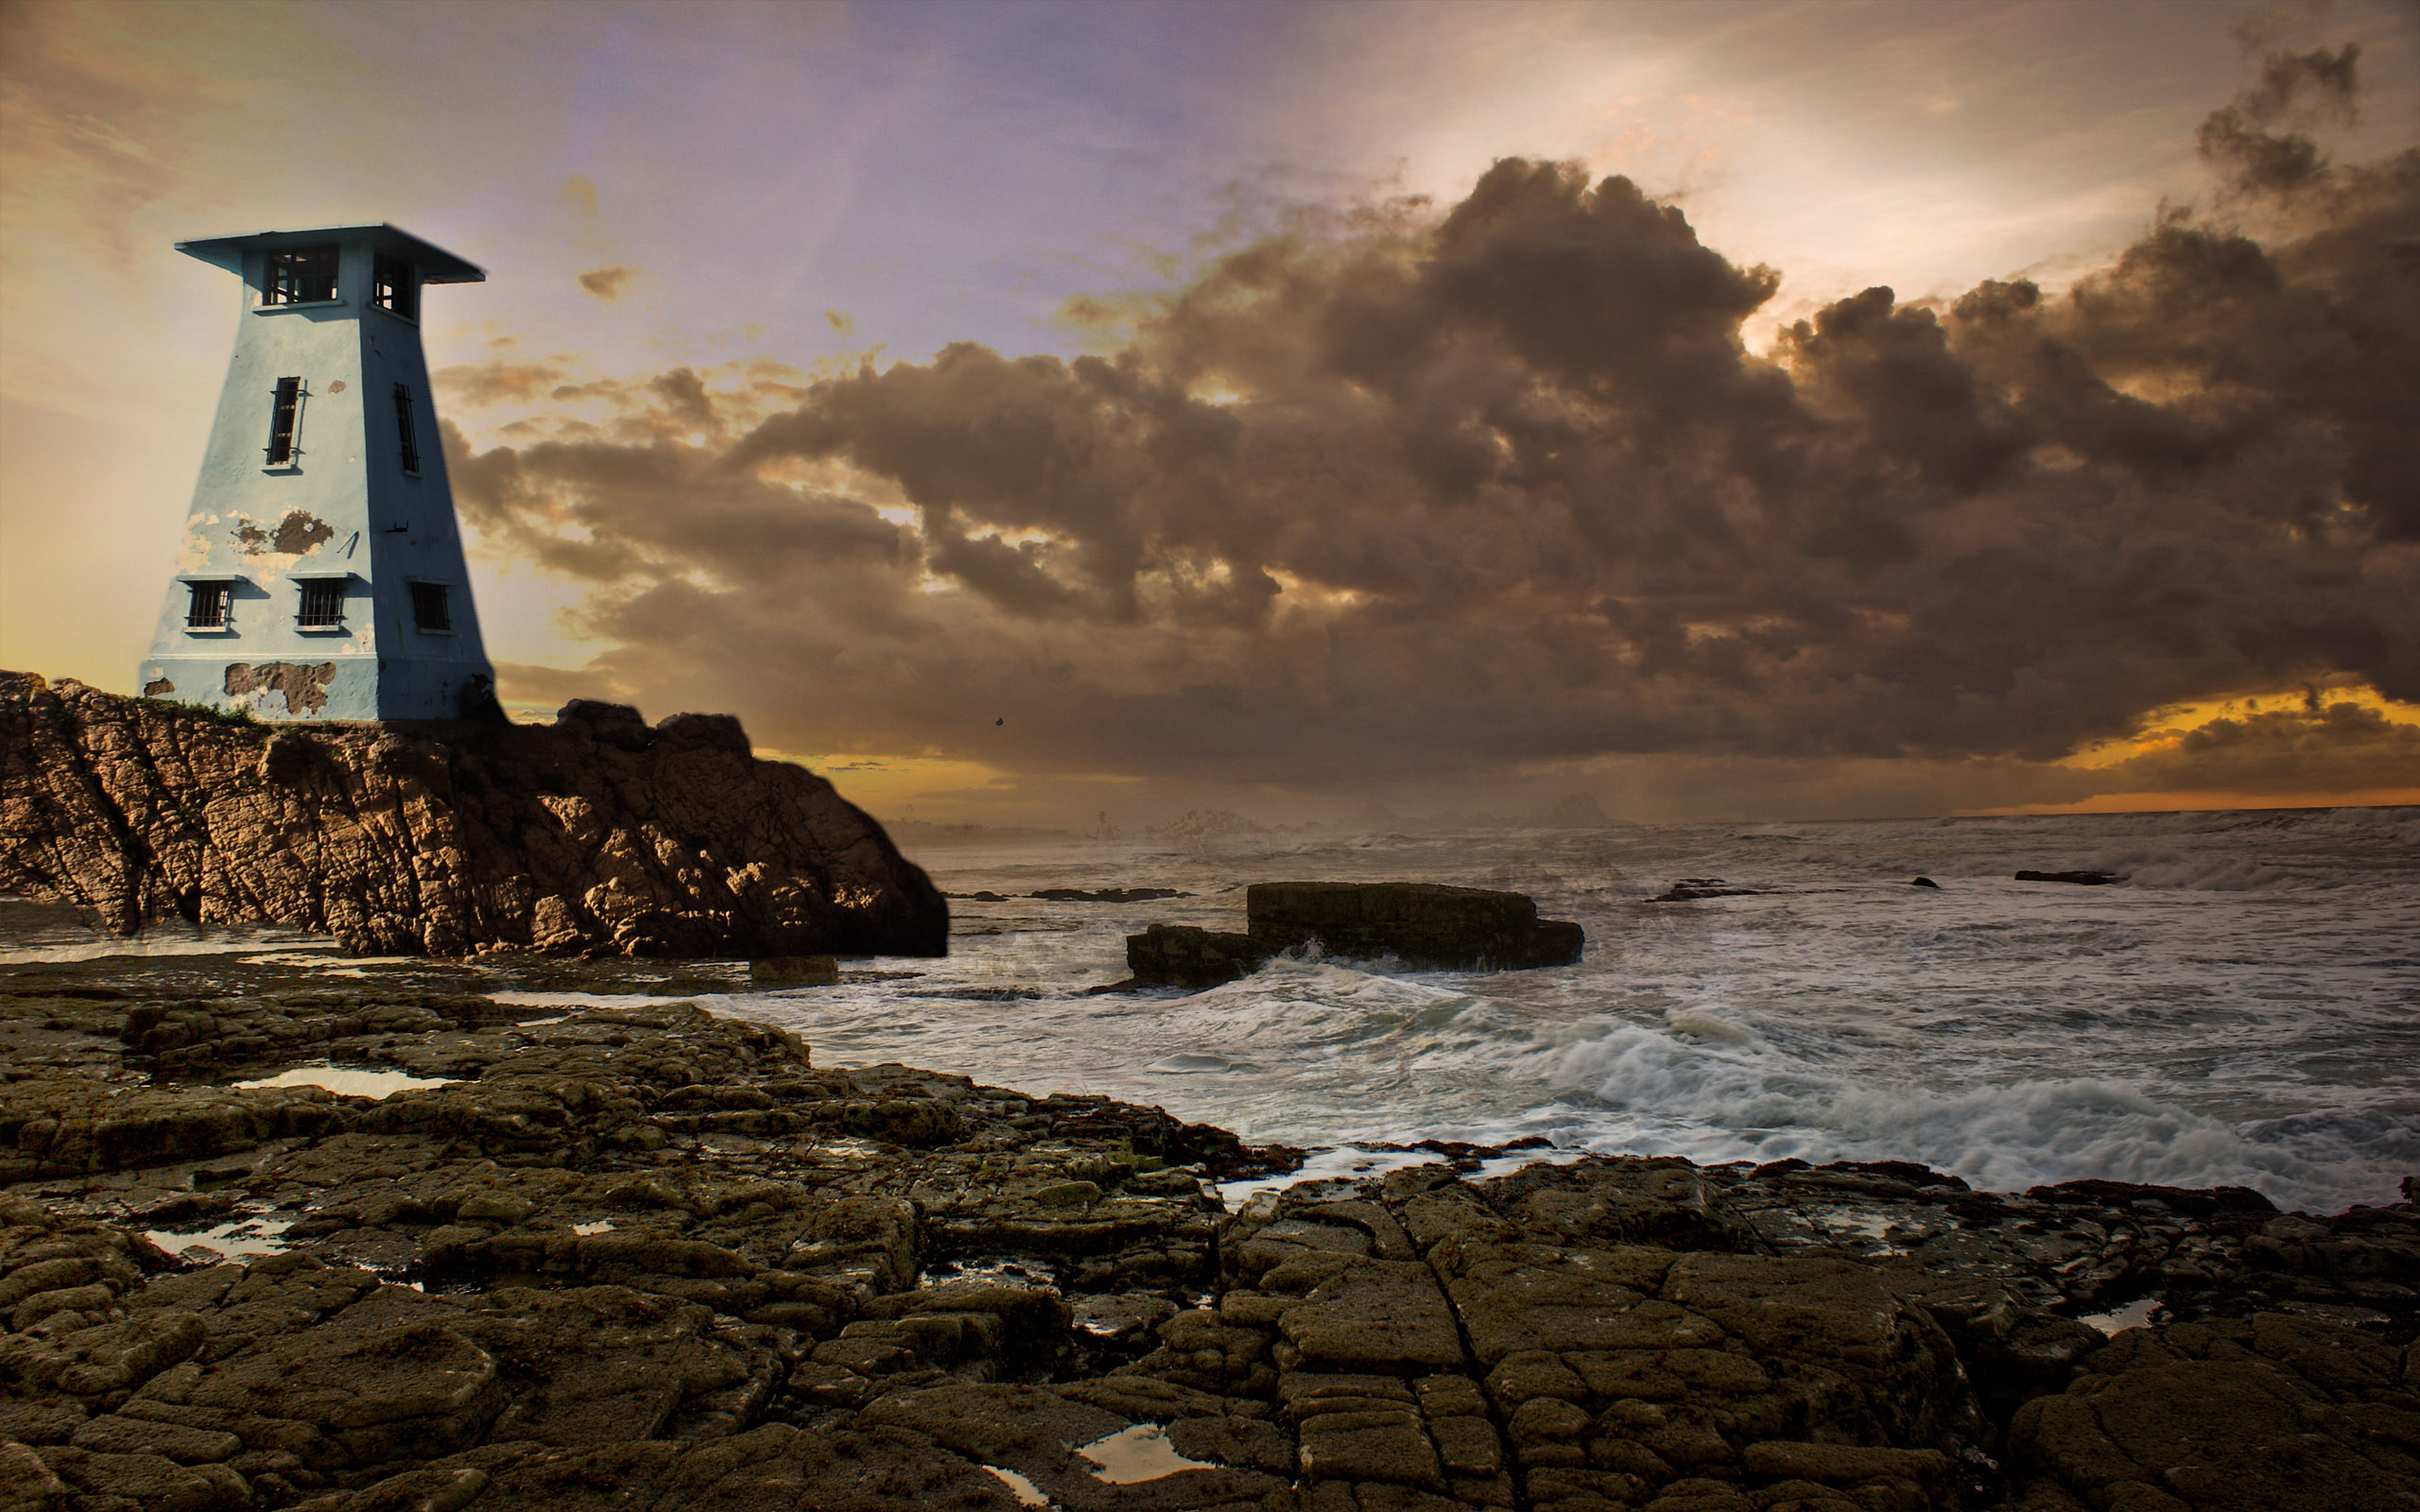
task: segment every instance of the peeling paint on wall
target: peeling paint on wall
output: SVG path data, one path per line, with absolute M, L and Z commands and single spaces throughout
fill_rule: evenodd
M 245 663 L 227 663 L 224 673 L 223 693 L 230 697 L 284 694 L 287 713 L 316 713 L 326 705 L 326 687 L 334 680 L 336 666 L 332 662 L 310 664 L 283 662 Z
M 176 691 L 174 683 L 163 676 L 145 684 L 143 693 L 146 697 L 158 698 L 172 696 Z
M 265 531 L 247 516 L 238 515 L 240 523 L 232 533 L 232 538 L 247 556 L 261 556 L 271 552 L 300 557 L 335 537 L 335 528 L 307 511 L 297 509 L 285 514 L 273 535 Z

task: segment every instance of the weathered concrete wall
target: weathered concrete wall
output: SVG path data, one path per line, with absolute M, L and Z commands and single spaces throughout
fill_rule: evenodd
M 574 702 L 551 727 L 459 722 L 272 730 L 18 673 L 0 673 L 0 890 L 79 905 L 118 934 L 178 916 L 204 924 L 274 921 L 331 933 L 355 951 L 457 955 L 494 946 L 664 957 L 946 953 L 947 906 L 922 870 L 904 860 L 875 822 L 803 767 L 753 759 L 745 733 L 731 717 L 680 713 L 651 729 L 630 708 Z

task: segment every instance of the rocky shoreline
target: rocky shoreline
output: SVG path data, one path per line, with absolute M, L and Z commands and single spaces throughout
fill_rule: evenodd
M 0 1508 L 165 1509 L 962 1508 L 1750 1512 L 2399 1507 L 2420 1505 L 2420 1226 L 2411 1203 L 2322 1218 L 2276 1213 L 2258 1194 L 2080 1184 L 1998 1195 L 1910 1165 L 1697 1167 L 1678 1159 L 1585 1159 L 1486 1177 L 1494 1152 L 1436 1145 L 1434 1162 L 1221 1204 L 1215 1184 L 1290 1162 L 1219 1130 L 1095 1097 L 1034 1097 L 906 1067 L 820 1069 L 794 1037 L 663 995 L 735 985 L 736 968 L 634 963 L 384 963 L 256 953 L 16 966 L 0 986 Z M 376 1101 L 303 1086 L 235 1086 L 313 1062 L 417 1080 Z M 571 989 L 596 1005 L 511 1000 Z

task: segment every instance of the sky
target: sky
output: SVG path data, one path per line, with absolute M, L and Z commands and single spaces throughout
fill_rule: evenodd
M 389 220 L 487 268 L 487 283 L 431 289 L 423 326 L 490 652 L 516 716 L 540 719 L 571 696 L 740 714 L 762 751 L 805 761 L 882 817 L 1128 830 L 1205 808 L 1277 822 L 1534 809 L 1575 793 L 1639 820 L 2420 801 L 2420 10 L 2408 4 L 9 4 L 0 5 L 0 664 L 133 692 L 231 344 L 233 282 L 171 243 L 274 228 Z

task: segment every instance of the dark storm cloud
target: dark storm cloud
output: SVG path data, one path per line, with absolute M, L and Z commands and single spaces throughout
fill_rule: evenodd
M 2261 238 L 2178 213 L 2070 294 L 1990 283 L 1942 309 L 1901 304 L 1887 288 L 1839 301 L 1754 356 L 1740 339 L 1780 275 L 1733 265 L 1626 180 L 1512 159 L 1441 215 L 1404 205 L 1272 238 L 1222 259 L 1158 301 L 1113 356 L 1010 358 L 977 345 L 812 383 L 773 411 L 718 397 L 687 369 L 623 387 L 621 430 L 461 456 L 455 476 L 467 514 L 550 565 L 596 583 L 584 624 L 616 644 L 605 665 L 650 704 L 742 708 L 764 737 L 793 748 L 941 751 L 1029 770 L 1310 782 L 1474 774 L 1648 751 L 1754 757 L 2056 758 L 2168 704 L 2342 675 L 2420 698 L 2420 152 L 2353 169 L 2312 159 L 2286 183 L 2261 138 L 2352 83 L 2353 52 L 2289 57 L 2204 133 L 2233 191 L 2291 187 L 2291 206 Z M 2367 749 L 2410 782 L 2409 753 L 2391 740 Z

